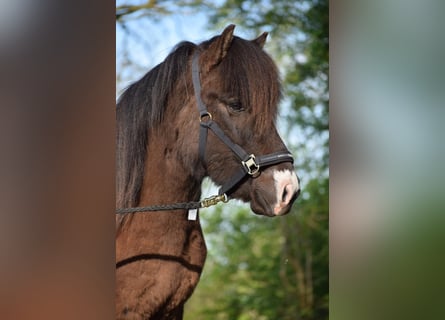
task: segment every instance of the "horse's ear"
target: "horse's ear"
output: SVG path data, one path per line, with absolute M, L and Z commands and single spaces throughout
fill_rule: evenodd
M 226 55 L 231 45 L 233 38 L 233 34 L 235 25 L 231 24 L 225 28 L 221 35 L 216 38 L 203 53 L 203 61 L 205 71 L 210 71 L 212 68 L 220 63 Z
M 267 35 L 268 37 L 268 32 L 265 32 L 263 33 L 258 37 L 255 39 L 251 41 L 255 43 L 261 48 L 263 48 L 266 41 Z

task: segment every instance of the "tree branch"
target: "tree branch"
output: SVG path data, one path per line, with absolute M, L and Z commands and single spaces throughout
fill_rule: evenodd
M 165 14 L 169 13 L 169 11 L 163 7 L 160 7 L 158 1 L 156 0 L 149 0 L 145 3 L 140 5 L 126 5 L 128 4 L 121 5 L 116 7 L 116 20 L 117 22 L 121 22 L 123 18 L 124 17 L 139 11 L 146 11 L 150 10 L 155 12 L 158 13 Z

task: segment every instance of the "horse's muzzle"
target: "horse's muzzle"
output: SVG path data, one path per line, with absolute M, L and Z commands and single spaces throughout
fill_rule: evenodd
M 294 171 L 287 169 L 282 170 L 270 169 L 264 172 L 253 182 L 250 202 L 252 211 L 253 211 L 257 214 L 269 216 L 279 216 L 288 214 L 294 202 L 300 194 L 300 187 L 299 180 Z

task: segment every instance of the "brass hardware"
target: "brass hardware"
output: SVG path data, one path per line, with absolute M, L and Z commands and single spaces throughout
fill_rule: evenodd
M 206 208 L 218 204 L 216 203 L 222 202 L 226 203 L 228 202 L 228 198 L 226 194 L 222 194 L 224 195 L 216 195 L 202 200 L 201 202 L 201 206 L 202 208 Z
M 207 112 L 203 113 L 205 114 L 200 115 L 199 121 L 202 122 L 203 122 L 203 118 L 205 117 L 209 117 L 209 120 L 212 120 L 213 119 L 211 113 Z

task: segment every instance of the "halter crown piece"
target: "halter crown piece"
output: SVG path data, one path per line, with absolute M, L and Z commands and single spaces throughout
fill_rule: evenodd
M 222 185 L 217 195 L 207 198 L 199 202 L 177 203 L 169 205 L 160 205 L 144 207 L 126 208 L 121 208 L 116 210 L 117 214 L 152 211 L 187 209 L 189 210 L 189 219 L 194 220 L 195 218 L 190 218 L 190 211 L 194 217 L 197 209 L 211 206 L 221 202 L 227 202 L 230 195 L 246 176 L 255 177 L 259 175 L 262 168 L 285 162 L 289 162 L 293 163 L 294 160 L 292 154 L 288 151 L 281 151 L 265 155 L 259 156 L 247 153 L 242 147 L 234 143 L 223 131 L 213 119 L 201 97 L 201 88 L 199 62 L 199 52 L 197 49 L 192 60 L 192 78 L 197 105 L 199 113 L 200 128 L 199 139 L 199 156 L 201 161 L 205 162 L 205 152 L 207 141 L 207 137 L 209 129 L 233 152 L 240 162 L 240 167 L 230 179 Z

